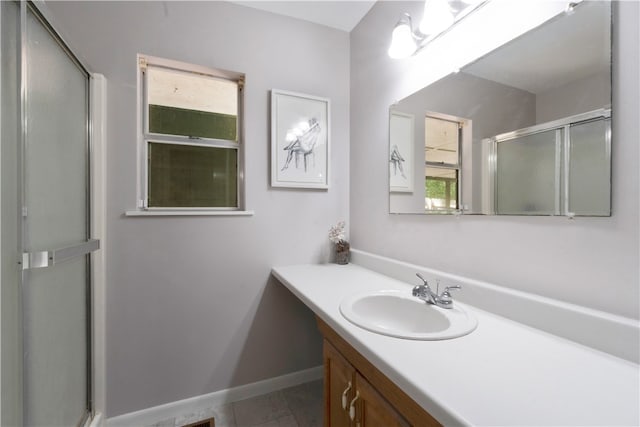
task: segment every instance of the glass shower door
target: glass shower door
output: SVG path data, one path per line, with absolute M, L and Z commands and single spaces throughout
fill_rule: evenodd
M 88 418 L 90 409 L 90 303 L 90 264 L 88 252 L 97 248 L 97 242 L 89 240 L 89 180 L 88 75 L 30 4 L 23 3 L 23 36 L 23 97 L 22 202 L 22 280 L 24 375 L 23 413 L 25 426 L 78 426 Z
M 568 206 L 567 211 L 577 215 L 607 216 L 611 215 L 611 197 L 610 193 L 611 183 L 610 139 L 611 127 L 611 117 L 592 120 L 571 124 L 569 129 L 570 137 L 570 146 L 568 166 Z
M 499 141 L 497 145 L 496 174 L 496 213 L 502 215 L 555 215 L 560 214 L 560 198 L 559 176 L 560 154 L 559 150 L 562 139 L 562 130 L 553 129 Z

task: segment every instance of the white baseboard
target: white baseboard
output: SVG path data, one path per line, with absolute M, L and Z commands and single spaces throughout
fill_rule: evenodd
M 147 426 L 172 417 L 178 418 L 182 415 L 195 412 L 200 409 L 217 406 L 269 393 L 322 378 L 323 374 L 323 367 L 319 366 L 304 370 L 248 384 L 165 404 L 130 413 L 108 418 L 106 423 L 107 427 L 140 427 Z
M 465 290 L 454 295 L 460 301 L 484 310 L 593 348 L 636 363 L 640 363 L 640 321 L 549 298 L 484 282 L 477 280 L 440 271 L 365 252 L 357 249 L 351 249 L 351 262 L 378 273 L 409 283 L 416 284 L 415 272 L 421 272 L 428 280 L 438 279 L 450 284 L 454 283 L 462 285 Z

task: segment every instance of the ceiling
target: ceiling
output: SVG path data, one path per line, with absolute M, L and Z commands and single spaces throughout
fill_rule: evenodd
M 333 1 L 311 1 L 307 0 L 293 1 L 268 1 L 264 0 L 242 1 L 232 1 L 232 3 L 263 10 L 270 12 L 320 24 L 348 32 L 352 30 L 369 11 L 377 0 Z

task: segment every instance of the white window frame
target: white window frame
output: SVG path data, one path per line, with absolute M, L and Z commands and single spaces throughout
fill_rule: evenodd
M 249 215 L 253 212 L 245 211 L 244 188 L 244 146 L 243 93 L 245 74 L 227 71 L 141 54 L 137 54 L 137 131 L 138 139 L 137 150 L 138 162 L 137 191 L 138 197 L 137 210 L 125 212 L 127 216 L 151 215 L 197 215 L 234 214 Z M 148 121 L 147 76 L 146 71 L 149 66 L 203 75 L 234 82 L 238 88 L 237 141 L 176 135 L 149 133 Z M 216 147 L 237 150 L 237 206 L 233 207 L 148 207 L 148 146 L 149 142 L 195 146 Z

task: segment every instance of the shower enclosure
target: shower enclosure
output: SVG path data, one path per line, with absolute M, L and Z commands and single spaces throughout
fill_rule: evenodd
M 90 236 L 90 163 L 89 74 L 34 5 L 29 2 L 2 1 L 0 5 L 2 62 L 1 77 L 1 182 L 2 188 L 1 211 L 2 235 L 1 259 L 2 271 L 1 307 L 2 345 L 2 413 L 1 425 L 47 426 L 80 426 L 86 424 L 92 413 L 91 382 L 91 252 L 99 248 L 99 242 Z
M 559 215 L 571 217 L 580 216 L 611 216 L 611 110 L 607 107 L 487 138 L 482 141 L 486 148 L 486 183 L 487 206 L 492 209 L 491 214 L 512 215 Z

